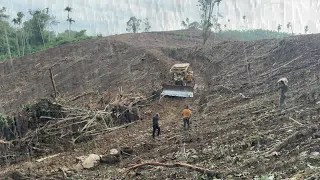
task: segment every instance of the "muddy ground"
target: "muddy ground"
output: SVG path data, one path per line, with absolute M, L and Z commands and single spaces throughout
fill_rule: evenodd
M 84 92 L 93 91 L 101 94 L 105 91 L 116 93 L 121 86 L 126 93 L 134 91 L 148 96 L 166 81 L 168 70 L 174 62 L 190 62 L 194 71 L 197 85 L 205 89 L 198 89 L 195 97 L 190 99 L 170 98 L 156 99 L 143 108 L 144 119 L 129 127 L 98 136 L 89 142 L 77 144 L 70 150 L 63 152 L 58 156 L 39 163 L 32 160 L 2 167 L 3 173 L 14 169 L 20 171 L 25 176 L 52 179 L 62 178 L 63 174 L 58 168 L 73 169 L 76 163 L 76 157 L 92 153 L 105 154 L 111 149 L 119 147 L 131 147 L 135 153 L 114 165 L 101 165 L 92 170 L 72 171 L 66 175 L 71 179 L 119 179 L 125 175 L 125 170 L 131 165 L 143 162 L 186 162 L 218 172 L 223 179 L 252 179 L 256 176 L 272 175 L 277 179 L 289 178 L 297 174 L 307 174 L 306 169 L 319 167 L 320 87 L 320 35 L 305 35 L 282 39 L 262 40 L 249 42 L 235 41 L 210 41 L 205 47 L 201 46 L 201 40 L 198 32 L 184 32 L 192 36 L 183 36 L 179 32 L 165 32 L 118 35 L 66 45 L 17 59 L 13 60 L 14 74 L 8 61 L 0 64 L 2 89 L 1 93 L 2 111 L 9 114 L 14 112 L 22 105 L 53 93 L 49 75 L 47 68 L 52 66 L 60 99 L 68 99 Z M 148 167 L 130 174 L 130 179 L 189 179 L 206 178 L 202 174 L 183 168 Z M 277 79 L 287 77 L 289 81 L 289 90 L 286 109 L 282 112 L 278 106 Z M 191 129 L 185 132 L 182 127 L 181 112 L 185 104 L 191 104 L 193 113 Z M 161 136 L 155 139 L 151 138 L 151 117 L 156 112 L 160 113 Z M 84 98 L 71 105 L 79 107 L 87 107 L 93 100 Z

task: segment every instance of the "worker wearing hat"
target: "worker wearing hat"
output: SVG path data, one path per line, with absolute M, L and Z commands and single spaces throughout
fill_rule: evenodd
M 279 103 L 281 109 L 283 109 L 286 104 L 285 102 L 286 94 L 288 90 L 288 82 L 287 78 L 282 78 L 278 80 L 279 86 L 278 90 L 280 90 L 280 94 Z

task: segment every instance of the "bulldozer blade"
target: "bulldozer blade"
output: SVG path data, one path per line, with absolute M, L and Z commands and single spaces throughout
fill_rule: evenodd
M 164 96 L 168 96 L 185 97 L 193 97 L 193 87 L 189 86 L 170 85 L 162 85 L 163 90 L 162 91 L 161 95 Z

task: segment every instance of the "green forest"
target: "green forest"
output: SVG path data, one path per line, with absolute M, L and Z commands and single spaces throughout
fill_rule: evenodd
M 31 54 L 42 50 L 54 47 L 59 45 L 82 40 L 94 38 L 86 35 L 86 30 L 82 30 L 78 32 L 70 30 L 71 24 L 76 21 L 69 18 L 69 12 L 67 20 L 70 24 L 69 28 L 62 33 L 57 33 L 53 31 L 53 26 L 57 25 L 58 23 L 54 15 L 49 13 L 49 9 L 39 10 L 29 10 L 29 13 L 32 17 L 28 20 L 25 19 L 25 14 L 18 12 L 16 17 L 11 17 L 6 14 L 6 9 L 4 6 L 0 11 L 0 41 L 4 43 L 0 44 L 0 60 L 9 59 L 11 55 L 11 57 L 23 56 L 27 54 Z
M 77 22 L 68 15 L 72 11 L 72 7 L 67 7 L 63 10 L 67 12 L 66 20 L 69 24 L 69 28 L 62 33 L 56 33 L 52 28 L 59 23 L 54 15 L 50 13 L 48 8 L 44 9 L 31 10 L 27 11 L 31 18 L 27 19 L 25 15 L 21 12 L 17 13 L 16 17 L 11 17 L 7 15 L 7 10 L 4 6 L 0 11 L 0 34 L 1 32 L 0 41 L 4 43 L 0 43 L 0 60 L 5 60 L 11 57 L 18 57 L 33 53 L 60 45 L 88 39 L 97 38 L 102 36 L 101 34 L 94 36 L 89 36 L 86 34 L 86 30 L 74 31 L 71 28 L 72 24 Z M 236 40 L 254 40 L 272 38 L 284 38 L 293 34 L 283 33 L 272 31 L 259 29 L 257 30 L 244 30 L 240 31 L 234 30 L 221 30 L 217 34 L 219 37 L 228 38 Z M 151 26 L 147 20 L 149 30 Z

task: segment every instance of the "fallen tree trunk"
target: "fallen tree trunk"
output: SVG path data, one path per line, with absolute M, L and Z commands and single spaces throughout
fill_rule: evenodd
M 3 144 L 13 145 L 12 144 L 12 142 L 8 141 L 7 141 L 0 139 L 0 143 Z
M 68 101 L 70 102 L 74 101 L 82 97 L 89 95 L 95 95 L 99 93 L 91 91 L 90 92 L 86 92 L 79 95 L 75 97 L 74 97 Z
M 310 136 L 320 128 L 318 127 L 311 127 L 309 128 L 304 128 L 296 132 L 289 136 L 281 142 L 274 146 L 274 148 L 273 148 L 264 155 L 269 156 L 270 156 L 271 153 L 276 152 L 281 150 L 285 147 L 292 143 L 293 143 L 299 139 L 299 138 L 306 137 Z
M 192 165 L 184 163 L 178 162 L 176 162 L 172 164 L 168 164 L 156 162 L 147 162 L 145 163 L 137 164 L 129 168 L 126 172 L 126 177 L 127 177 L 129 172 L 136 169 L 146 166 L 160 166 L 170 168 L 182 167 L 199 172 L 207 175 L 211 177 L 216 177 L 221 176 L 217 172 L 212 170 L 206 169 Z
M 57 91 L 56 86 L 53 75 L 52 70 L 53 69 L 49 68 L 50 77 L 54 92 L 54 98 L 57 98 Z

